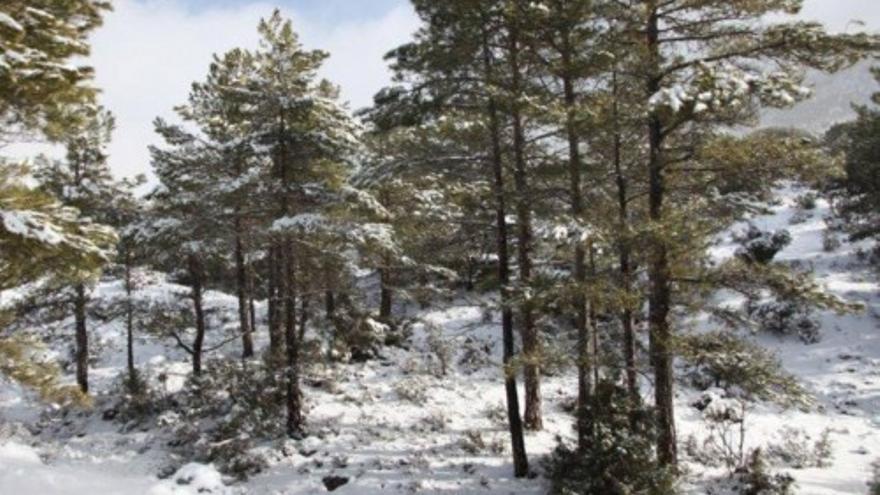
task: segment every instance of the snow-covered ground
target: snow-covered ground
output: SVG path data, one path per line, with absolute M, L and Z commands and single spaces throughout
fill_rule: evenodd
M 41 428 L 40 413 L 44 408 L 15 386 L 0 383 L 0 493 L 5 494 L 266 494 L 324 494 L 324 477 L 337 476 L 348 479 L 335 493 L 364 495 L 384 493 L 515 494 L 543 493 L 547 487 L 541 478 L 518 480 L 512 477 L 503 411 L 503 392 L 500 367 L 500 333 L 496 323 L 486 323 L 485 312 L 476 302 L 463 300 L 423 311 L 421 317 L 441 328 L 441 340 L 457 350 L 447 377 L 437 377 L 438 360 L 429 352 L 429 331 L 417 326 L 412 348 L 383 350 L 383 359 L 358 364 L 338 365 L 319 371 L 337 382 L 335 387 L 305 386 L 310 437 L 300 442 L 278 440 L 259 446 L 270 466 L 243 484 L 224 480 L 213 467 L 188 463 L 172 476 L 161 481 L 156 475 L 168 462 L 167 438 L 155 430 L 123 432 L 118 422 L 103 421 L 101 411 L 72 415 L 63 423 L 63 437 L 57 428 Z M 790 223 L 794 215 L 805 216 L 794 204 L 798 191 L 791 189 L 772 215 L 754 220 L 762 229 L 790 229 L 794 242 L 776 259 L 797 260 L 814 268 L 817 278 L 835 294 L 866 305 L 865 313 L 849 315 L 822 314 L 823 339 L 815 345 L 763 336 L 755 337 L 778 354 L 787 369 L 797 375 L 817 399 L 817 407 L 807 412 L 758 408 L 748 418 L 748 441 L 752 446 L 777 442 L 788 427 L 799 428 L 815 439 L 829 428 L 833 453 L 828 467 L 803 469 L 782 468 L 797 479 L 797 493 L 821 495 L 866 494 L 871 462 L 880 456 L 880 286 L 874 273 L 856 256 L 859 246 L 846 243 L 832 253 L 823 251 L 824 219 L 829 207 L 823 200 L 798 223 Z M 526 445 L 533 468 L 540 471 L 540 458 L 554 448 L 557 436 L 572 435 L 571 416 L 562 410 L 576 391 L 573 375 L 548 376 L 543 384 L 546 431 L 527 434 Z M 169 375 L 167 387 L 179 387 L 189 365 L 185 355 L 171 343 L 139 335 L 136 351 L 138 362 L 153 377 L 161 370 Z M 97 394 L 108 390 L 124 367 L 124 340 L 121 325 L 112 323 L 95 328 L 100 354 L 92 373 Z M 698 411 L 690 406 L 698 393 L 682 388 L 676 400 L 680 438 L 701 437 L 706 432 Z M 706 486 L 725 471 L 687 463 L 688 476 L 684 488 L 690 493 L 706 493 Z M 232 298 L 211 292 L 209 304 L 233 309 Z M 465 348 L 486 362 L 474 367 L 459 363 Z M 99 288 L 100 298 L 119 293 L 119 283 L 106 283 Z M 716 248 L 715 256 L 729 256 L 736 247 L 730 241 Z M 237 353 L 237 341 L 223 348 L 231 355 Z M 153 296 L 170 297 L 165 284 Z M 400 390 L 422 391 L 407 399 Z M 225 337 L 218 331 L 212 338 L 217 343 Z

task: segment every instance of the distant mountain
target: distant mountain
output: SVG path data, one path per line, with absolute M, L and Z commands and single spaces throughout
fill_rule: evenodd
M 814 97 L 790 109 L 782 110 L 768 110 L 762 118 L 762 125 L 768 127 L 793 127 L 805 130 L 815 134 L 821 134 L 835 124 L 853 119 L 855 115 L 851 104 L 865 104 L 869 102 L 873 93 L 880 91 L 880 87 L 868 69 L 877 62 L 864 62 L 852 68 L 833 75 L 818 73 L 811 74 L 809 78 L 810 85 L 814 90 Z

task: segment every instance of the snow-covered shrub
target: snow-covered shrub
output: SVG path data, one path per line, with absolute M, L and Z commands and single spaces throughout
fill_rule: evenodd
M 788 473 L 773 474 L 769 472 L 761 449 L 755 449 L 749 455 L 749 461 L 745 466 L 737 470 L 732 477 L 731 491 L 736 494 L 743 495 L 790 495 L 794 493 L 794 479 Z
M 479 455 L 487 450 L 487 445 L 480 431 L 474 430 L 465 431 L 458 443 L 460 448 L 466 453 L 472 455 Z
M 190 379 L 183 390 L 175 397 L 177 420 L 169 425 L 174 441 L 172 446 L 178 455 L 189 461 L 215 464 L 223 473 L 244 479 L 259 472 L 265 467 L 266 461 L 259 455 L 251 452 L 256 440 L 263 438 L 276 438 L 283 433 L 283 388 L 280 382 L 281 376 L 260 363 L 225 360 L 213 360 L 200 377 Z
M 503 440 L 499 439 L 491 440 L 487 440 L 481 432 L 476 430 L 469 430 L 464 432 L 463 436 L 458 443 L 459 447 L 466 453 L 475 456 L 487 453 L 499 455 L 505 453 L 506 446 Z
M 551 484 L 550 493 L 561 495 L 605 495 L 615 493 L 636 493 L 650 495 L 665 495 L 675 493 L 672 473 L 659 464 L 654 454 L 654 424 L 650 412 L 641 408 L 633 414 L 629 409 L 630 401 L 627 391 L 615 383 L 603 380 L 598 384 L 593 398 L 595 407 L 589 408 L 596 434 L 589 441 L 586 449 L 581 451 L 562 442 L 545 461 L 545 472 Z M 639 418 L 636 425 L 632 424 L 632 417 Z
M 462 353 L 457 362 L 464 373 L 474 373 L 490 365 L 491 363 L 491 348 L 489 344 L 483 343 L 471 337 L 467 337 L 464 342 L 462 348 Z
M 702 407 L 702 418 L 708 429 L 708 433 L 704 438 L 702 444 L 697 444 L 696 439 L 688 444 L 687 452 L 695 461 L 708 466 L 723 466 L 732 471 L 743 468 L 746 458 L 745 442 L 746 438 L 746 414 L 749 408 L 749 404 L 746 400 L 722 398 L 714 394 L 707 394 L 701 399 Z
M 787 426 L 779 433 L 779 441 L 768 446 L 767 451 L 767 457 L 774 462 L 797 469 L 827 467 L 830 463 L 833 454 L 830 438 L 830 431 L 826 429 L 817 439 L 813 440 L 804 430 Z
M 421 406 L 427 399 L 427 392 L 428 384 L 423 378 L 416 376 L 417 377 L 406 378 L 398 382 L 394 387 L 395 392 L 399 399 L 407 401 Z
M 686 336 L 679 343 L 685 375 L 691 385 L 700 390 L 718 389 L 725 396 L 732 398 L 743 398 L 750 401 L 767 401 L 786 407 L 802 406 L 808 404 L 810 400 L 806 392 L 797 382 L 795 378 L 783 370 L 779 361 L 773 354 L 759 345 L 729 332 L 718 331 Z
M 430 433 L 437 433 L 446 431 L 449 421 L 448 417 L 440 411 L 432 411 L 418 422 L 413 425 L 413 429 L 416 431 Z
M 823 251 L 827 253 L 834 252 L 841 247 L 842 243 L 837 233 L 830 230 L 823 231 L 822 242 L 823 240 Z
M 795 200 L 797 207 L 801 210 L 808 211 L 815 210 L 817 206 L 818 200 L 818 195 L 814 192 L 808 192 L 804 194 L 799 196 Z
M 762 303 L 751 309 L 751 315 L 760 330 L 779 336 L 796 336 L 807 344 L 815 344 L 821 340 L 821 328 L 819 322 L 814 318 L 812 309 L 805 304 L 794 301 L 781 301 L 775 300 Z
M 427 335 L 426 340 L 427 345 L 432 357 L 436 359 L 437 365 L 434 371 L 435 376 L 442 377 L 447 375 L 453 356 L 453 347 L 450 341 L 444 337 L 442 328 L 436 325 L 429 323 L 425 323 L 425 330 Z
M 140 423 L 152 417 L 164 407 L 163 398 L 151 388 L 146 380 L 142 378 L 138 371 L 132 377 L 127 374 L 120 377 L 114 388 L 117 392 L 111 395 L 120 398 L 112 409 L 105 411 L 105 418 L 119 420 L 125 423 Z
M 751 224 L 748 230 L 734 238 L 740 245 L 736 252 L 736 256 L 745 261 L 751 263 L 768 264 L 774 259 L 776 255 L 791 243 L 792 239 L 791 234 L 786 230 L 781 230 L 774 232 L 763 231 Z

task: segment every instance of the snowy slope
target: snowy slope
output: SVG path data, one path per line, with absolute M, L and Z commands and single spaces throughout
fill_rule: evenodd
M 416 328 L 412 350 L 388 349 L 379 361 L 310 369 L 305 379 L 310 437 L 301 442 L 275 440 L 259 446 L 270 467 L 244 484 L 223 480 L 211 466 L 186 465 L 172 477 L 161 481 L 156 475 L 168 462 L 167 440 L 159 430 L 123 432 L 119 424 L 102 420 L 100 411 L 69 415 L 61 424 L 47 426 L 39 405 L 16 387 L 0 383 L 0 450 L 0 493 L 78 494 L 307 494 L 327 492 L 322 481 L 330 475 L 348 480 L 335 493 L 365 495 L 385 493 L 542 494 L 547 487 L 541 478 L 522 480 L 512 479 L 503 414 L 503 392 L 500 367 L 500 333 L 496 322 L 489 322 L 480 300 L 459 299 L 422 312 L 421 317 L 441 329 L 439 338 L 423 325 Z M 797 427 L 814 439 L 830 428 L 833 451 L 830 467 L 805 469 L 773 468 L 790 472 L 798 482 L 798 493 L 821 495 L 865 494 L 870 462 L 880 456 L 880 319 L 880 286 L 874 273 L 859 259 L 857 251 L 868 246 L 845 244 L 832 253 L 822 250 L 828 204 L 822 201 L 798 223 L 792 224 L 792 217 L 805 215 L 794 205 L 800 189 L 785 189 L 782 202 L 771 215 L 753 220 L 761 229 L 789 228 L 795 241 L 777 258 L 812 265 L 818 278 L 834 293 L 867 306 L 865 313 L 843 316 L 822 314 L 823 340 L 815 345 L 760 336 L 761 343 L 777 352 L 787 369 L 796 374 L 816 397 L 819 406 L 808 412 L 760 408 L 748 418 L 750 446 L 778 442 L 785 427 Z M 562 410 L 575 394 L 575 379 L 571 372 L 547 378 L 544 385 L 546 432 L 527 434 L 526 442 L 533 468 L 540 471 L 540 458 L 554 448 L 556 435 L 571 437 L 571 417 Z M 138 336 L 136 356 L 150 376 L 168 372 L 172 388 L 180 385 L 189 366 L 185 353 L 154 337 Z M 96 329 L 101 354 L 93 374 L 99 395 L 108 389 L 124 367 L 123 334 L 120 322 L 111 322 Z M 681 388 L 677 400 L 680 440 L 705 435 L 705 428 L 692 404 L 697 392 Z M 687 463 L 689 474 L 684 487 L 688 493 L 704 493 L 725 471 Z M 447 377 L 438 377 L 439 361 L 429 350 L 439 342 L 457 350 Z M 208 304 L 234 315 L 234 299 L 210 292 Z M 183 288 L 161 283 L 144 297 L 175 297 Z M 119 283 L 107 282 L 98 289 L 102 298 L 118 295 Z M 736 246 L 727 241 L 715 249 L 718 257 L 730 256 Z M 238 342 L 230 342 L 224 349 L 230 356 L 238 353 Z M 211 333 L 212 342 L 222 342 L 226 336 L 222 330 Z M 471 364 L 460 364 L 465 349 L 470 349 Z M 263 334 L 257 344 L 266 345 Z
M 767 127 L 799 128 L 817 135 L 822 134 L 835 124 L 852 120 L 855 116 L 852 104 L 863 105 L 870 103 L 873 93 L 880 91 L 880 87 L 869 70 L 872 65 L 872 61 L 860 63 L 860 64 L 836 74 L 811 73 L 808 78 L 808 85 L 813 91 L 812 98 L 789 109 L 779 110 L 766 110 L 762 116 L 761 125 Z

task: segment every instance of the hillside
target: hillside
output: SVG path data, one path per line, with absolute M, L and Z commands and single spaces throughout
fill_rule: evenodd
M 197 464 L 177 465 L 170 445 L 173 427 L 152 422 L 134 425 L 106 419 L 114 404 L 109 393 L 124 367 L 122 321 L 106 321 L 97 328 L 100 352 L 94 368 L 97 403 L 91 411 L 59 416 L 39 405 L 19 389 L 5 382 L 0 389 L 0 417 L 5 421 L 0 437 L 0 484 L 11 493 L 76 494 L 92 493 L 147 494 L 304 494 L 325 492 L 324 480 L 336 475 L 347 482 L 335 491 L 341 494 L 418 493 L 544 493 L 543 479 L 514 480 L 511 475 L 504 424 L 498 322 L 488 323 L 480 298 L 469 297 L 438 304 L 418 314 L 426 324 L 417 325 L 409 349 L 386 348 L 379 359 L 363 363 L 310 367 L 307 374 L 308 438 L 301 441 L 264 441 L 253 452 L 267 459 L 265 469 L 244 483 L 222 477 L 213 467 Z M 785 465 L 773 466 L 794 476 L 800 493 L 815 495 L 863 494 L 871 463 L 880 452 L 880 289 L 876 276 L 860 259 L 859 250 L 868 247 L 846 243 L 832 252 L 823 251 L 825 201 L 812 211 L 798 210 L 795 199 L 806 191 L 787 188 L 772 215 L 753 219 L 762 229 L 789 229 L 794 240 L 778 259 L 810 267 L 832 293 L 865 304 L 866 312 L 852 315 L 821 314 L 821 342 L 808 346 L 795 338 L 757 337 L 761 344 L 773 350 L 817 399 L 811 411 L 782 411 L 762 406 L 747 418 L 747 445 L 777 445 L 798 439 L 810 445 L 828 429 L 832 454 L 825 467 L 798 469 Z M 572 416 L 564 411 L 573 399 L 573 371 L 569 368 L 545 381 L 546 432 L 527 435 L 527 448 L 536 471 L 541 471 L 539 459 L 555 448 L 555 437 L 572 437 Z M 188 368 L 187 356 L 167 340 L 140 334 L 135 353 L 153 387 L 172 393 L 182 387 Z M 684 387 L 676 398 L 682 443 L 692 436 L 700 442 L 707 431 L 693 405 L 703 393 Z M 706 493 L 727 476 L 722 468 L 710 468 L 688 459 L 687 493 Z M 172 297 L 185 289 L 159 281 L 138 296 L 153 299 Z M 223 311 L 234 312 L 234 300 L 213 292 L 208 298 L 219 323 Z M 111 279 L 97 289 L 101 298 L 110 299 L 121 287 Z M 719 259 L 731 255 L 735 247 L 725 238 L 714 251 Z M 67 351 L 64 339 L 51 339 L 54 352 L 63 357 Z M 450 363 L 447 377 L 441 377 L 440 355 Z M 223 342 L 223 331 L 211 332 L 211 342 Z M 220 352 L 236 354 L 236 343 L 229 343 Z M 650 394 L 649 383 L 643 383 L 643 394 Z

